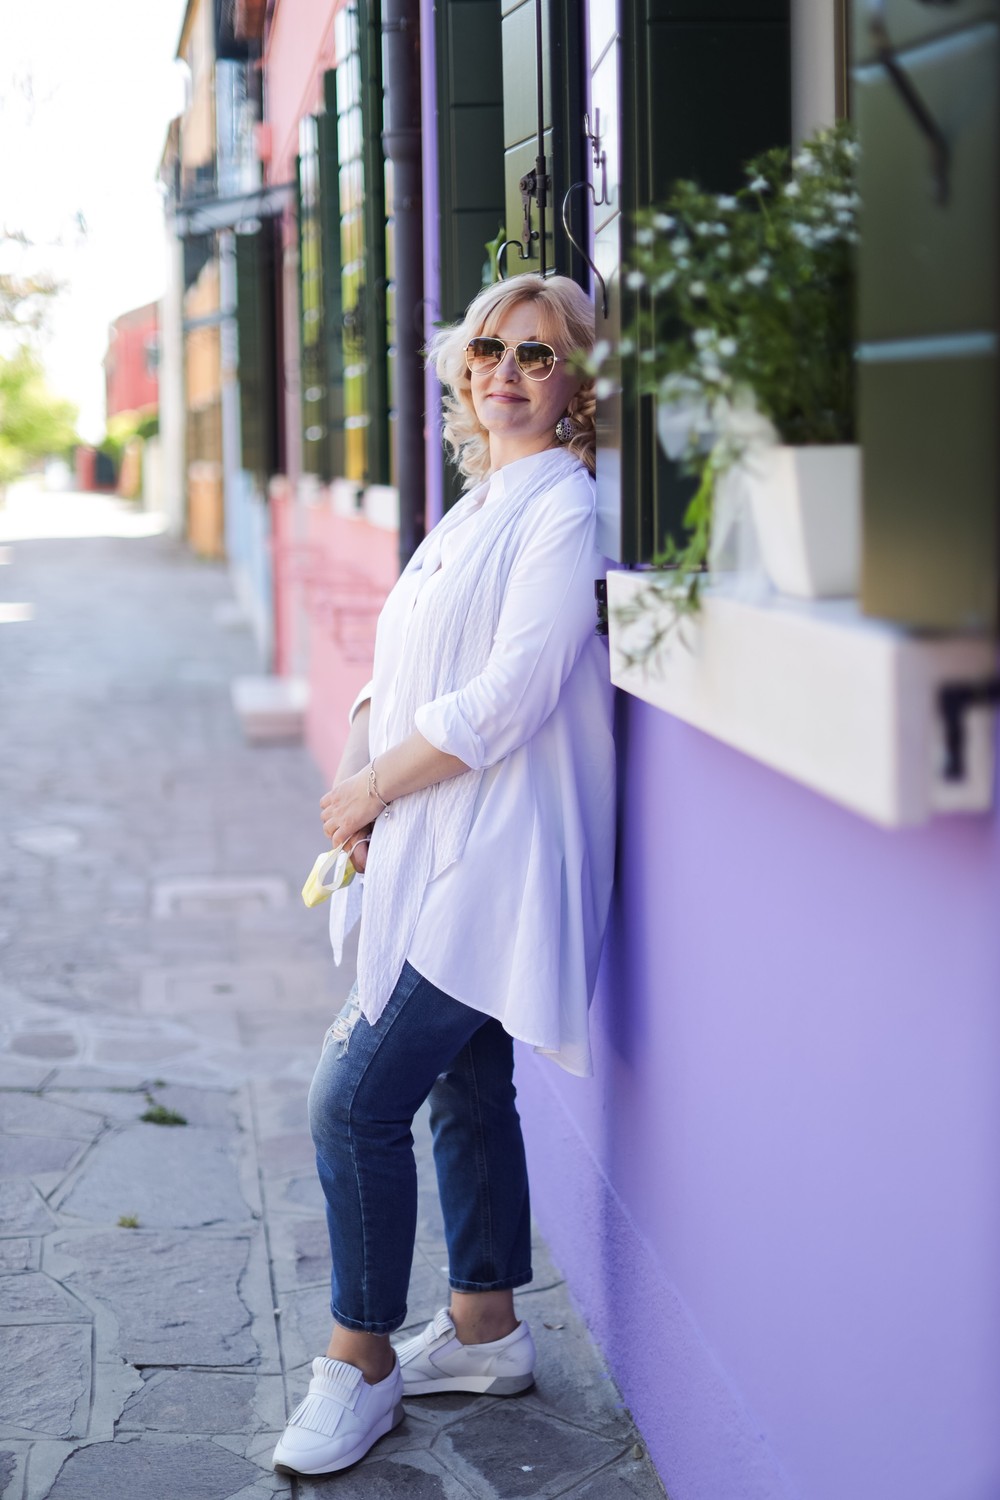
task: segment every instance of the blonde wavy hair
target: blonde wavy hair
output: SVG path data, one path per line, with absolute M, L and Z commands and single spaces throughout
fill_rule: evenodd
M 589 353 L 594 345 L 594 308 L 585 292 L 568 277 L 522 274 L 484 289 L 471 303 L 462 322 L 437 331 L 427 346 L 426 357 L 446 390 L 443 399 L 443 436 L 454 462 L 471 485 L 490 473 L 489 436 L 476 415 L 471 394 L 471 378 L 466 363 L 465 348 L 473 337 L 494 334 L 507 311 L 522 302 L 536 303 L 539 310 L 538 337 L 552 344 L 560 354 Z M 593 475 L 596 465 L 595 401 L 592 378 L 586 377 L 568 405 L 567 413 L 579 430 L 565 447 L 580 459 Z

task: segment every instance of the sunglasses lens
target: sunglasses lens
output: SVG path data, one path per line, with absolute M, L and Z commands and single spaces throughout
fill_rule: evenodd
M 466 356 L 469 369 L 474 372 L 486 372 L 496 367 L 504 356 L 505 346 L 501 340 L 489 337 L 477 337 L 470 341 L 466 349 Z
M 520 371 L 530 378 L 538 379 L 545 378 L 551 371 L 555 362 L 555 351 L 546 344 L 538 342 L 522 342 L 515 347 L 515 358 Z

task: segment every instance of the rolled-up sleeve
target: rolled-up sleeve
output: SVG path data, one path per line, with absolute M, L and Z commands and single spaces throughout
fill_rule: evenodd
M 358 713 L 365 703 L 371 700 L 374 685 L 371 679 L 360 691 L 352 704 L 348 714 L 348 719 L 349 725 L 353 725 L 355 719 Z
M 594 627 L 595 525 L 593 506 L 582 505 L 579 488 L 570 487 L 565 497 L 555 490 L 511 570 L 490 655 L 484 670 L 461 688 L 443 695 L 417 709 L 415 728 L 434 746 L 476 770 L 492 766 L 529 740 L 551 715 L 563 687 Z

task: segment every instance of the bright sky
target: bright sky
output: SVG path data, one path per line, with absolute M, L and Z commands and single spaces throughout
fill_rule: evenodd
M 184 106 L 183 69 L 174 60 L 186 0 L 0 0 L 0 221 L 5 229 L 24 231 L 37 242 L 39 264 L 70 284 L 53 311 L 51 336 L 43 353 L 53 387 L 79 404 L 81 435 L 94 440 L 104 432 L 103 360 L 109 324 L 118 314 L 161 296 L 166 266 L 162 201 L 156 175 L 168 123 Z M 78 214 L 87 226 L 81 235 Z

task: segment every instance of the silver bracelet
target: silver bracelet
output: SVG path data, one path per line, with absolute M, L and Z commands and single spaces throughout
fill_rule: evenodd
M 380 802 L 384 816 L 391 816 L 389 811 L 391 804 L 382 797 L 377 787 L 375 767 L 375 761 L 373 757 L 369 767 L 368 778 L 368 786 L 369 796 L 374 798 Z

